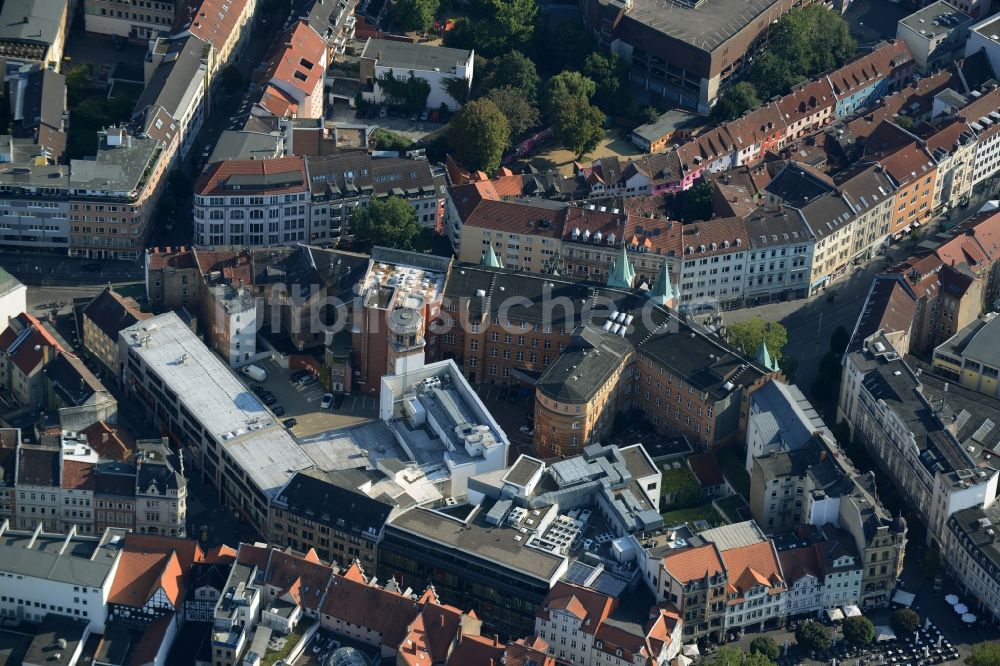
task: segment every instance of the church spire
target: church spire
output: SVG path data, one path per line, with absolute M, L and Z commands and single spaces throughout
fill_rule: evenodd
M 621 251 L 617 260 L 613 262 L 611 270 L 608 275 L 607 286 L 614 288 L 627 289 L 631 289 L 636 275 L 636 272 L 629 259 L 625 242 L 621 244 Z
M 502 262 L 496 253 L 492 244 L 490 243 L 482 258 L 481 263 L 482 266 L 494 268 L 503 268 Z
M 661 305 L 672 307 L 676 305 L 675 301 L 679 299 L 679 290 L 672 286 L 666 261 L 664 261 L 651 290 L 649 292 L 649 297 Z
M 771 356 L 764 340 L 762 340 L 755 356 L 755 360 L 768 370 L 772 372 L 777 372 L 779 368 L 777 363 Z

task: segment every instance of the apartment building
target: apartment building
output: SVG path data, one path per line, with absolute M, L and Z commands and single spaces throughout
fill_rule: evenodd
M 201 274 L 193 249 L 183 247 L 175 248 L 152 248 L 146 250 L 144 259 L 146 291 L 146 297 L 151 307 L 166 310 L 176 310 L 197 302 Z
M 459 109 L 471 87 L 474 70 L 474 51 L 375 38 L 369 37 L 361 54 L 361 70 L 362 96 L 368 103 L 398 106 L 408 105 L 409 101 L 399 91 L 398 86 L 411 76 L 428 84 L 430 89 L 425 104 L 426 109 L 437 109 L 443 106 L 452 111 Z M 460 81 L 465 94 L 454 97 L 453 80 Z
M 972 180 L 974 185 L 994 175 L 1000 167 L 1000 107 L 1000 90 L 996 89 L 977 96 L 968 104 L 962 108 L 962 115 L 969 120 L 969 126 L 976 134 L 976 144 Z
M 0 386 L 11 391 L 15 399 L 24 406 L 32 406 L 41 405 L 45 399 L 45 380 L 41 370 L 63 349 L 59 343 L 38 320 L 26 311 L 8 320 L 8 326 L 0 335 Z
M 85 0 L 83 7 L 86 33 L 90 33 L 115 36 L 137 41 L 144 41 L 163 36 L 171 31 L 175 21 L 180 3 L 176 0 L 155 0 L 151 2 L 136 0 Z
M 997 546 L 996 527 L 999 517 L 996 502 L 987 509 L 971 508 L 958 511 L 948 519 L 947 530 L 941 545 L 947 570 L 965 594 L 970 595 L 977 602 L 974 606 L 970 604 L 981 617 L 987 614 L 995 621 L 1000 615 L 1000 582 L 997 575 L 997 565 L 1000 561 L 1000 550 Z
M 354 39 L 357 20 L 354 14 L 357 4 L 357 0 L 316 0 L 312 5 L 307 21 L 312 28 L 325 39 L 328 46 L 328 61 L 332 62 L 336 55 L 345 53 L 347 43 Z
M 210 276 L 202 286 L 201 313 L 202 330 L 206 331 L 211 347 L 234 368 L 240 368 L 258 360 L 256 338 L 259 327 L 257 320 L 257 301 L 249 288 L 241 286 L 233 287 L 225 283 L 213 283 Z
M 83 335 L 83 343 L 86 350 L 100 361 L 113 377 L 117 377 L 121 367 L 118 344 L 118 332 L 152 316 L 148 313 L 142 313 L 137 302 L 131 297 L 123 296 L 109 286 L 95 297 L 82 311 Z
M 307 470 L 295 474 L 270 504 L 268 542 L 279 547 L 290 547 L 299 553 L 314 549 L 321 559 L 346 568 L 356 561 L 369 570 L 374 570 L 377 564 L 377 545 L 384 526 L 396 507 L 382 498 L 373 498 L 356 490 L 351 484 L 350 471 L 325 473 L 315 470 Z
M 817 245 L 816 234 L 810 232 L 810 226 L 793 210 L 783 209 L 779 210 L 761 210 L 748 216 L 744 221 L 749 243 L 749 250 L 746 256 L 743 301 L 747 304 L 756 304 L 807 297 L 812 282 L 810 268 L 814 263 L 813 253 Z
M 789 585 L 786 595 L 785 615 L 789 617 L 824 617 L 825 612 L 849 606 L 858 606 L 861 602 L 861 583 L 863 566 L 850 538 L 830 525 L 821 530 L 801 530 L 774 538 L 784 577 Z
M 839 118 L 844 118 L 855 114 L 859 109 L 869 106 L 879 99 L 897 90 L 911 78 L 916 69 L 916 63 L 905 42 L 896 40 L 877 45 L 871 53 L 860 56 L 849 62 L 828 76 L 837 100 L 834 114 Z
M 793 141 L 833 122 L 835 115 L 836 99 L 832 85 L 827 77 L 821 77 L 809 82 L 805 82 L 794 87 L 791 92 L 778 99 L 775 103 L 786 127 L 785 142 Z
M 292 156 L 268 160 L 228 160 L 214 164 L 199 177 L 194 187 L 194 242 L 200 245 L 261 247 L 309 240 L 309 209 L 310 189 L 304 158 Z
M 680 267 L 681 308 L 711 307 L 721 309 L 736 307 L 744 300 L 747 256 L 750 247 L 746 222 L 740 217 L 716 218 L 684 225 L 682 229 L 682 242 L 683 252 Z
M 25 65 L 7 75 L 6 90 L 11 107 L 11 135 L 16 139 L 28 140 L 41 148 L 40 155 L 46 157 L 48 162 L 62 162 L 67 140 L 67 91 L 65 77 L 53 70 L 32 65 Z
M 255 74 L 255 79 L 262 88 L 260 99 L 251 112 L 259 116 L 274 116 L 280 118 L 323 118 L 323 93 L 324 77 L 327 65 L 327 42 L 304 20 L 299 20 L 291 26 L 276 40 L 275 45 L 266 58 L 263 70 Z
M 860 339 L 856 333 L 845 357 L 843 381 L 837 414 L 850 425 L 852 436 L 871 448 L 881 466 L 891 477 L 897 487 L 915 508 L 928 518 L 928 542 L 942 543 L 948 518 L 957 511 L 976 507 L 986 509 L 996 495 L 997 473 L 992 467 L 976 462 L 936 415 L 936 409 L 922 393 L 920 380 L 881 333 L 877 331 Z
M 866 149 L 870 155 L 884 170 L 896 188 L 895 207 L 889 232 L 895 239 L 929 221 L 933 213 L 935 197 L 934 193 L 937 177 L 937 164 L 927 147 L 915 137 L 898 128 L 891 129 L 885 121 L 866 141 Z M 886 141 L 899 143 L 887 150 L 880 149 Z
M 69 181 L 70 241 L 70 255 L 97 259 L 138 260 L 150 231 L 152 214 L 165 183 L 164 177 L 177 142 L 164 143 L 152 138 L 131 135 L 125 127 L 113 127 L 99 132 L 98 152 L 94 159 L 71 160 Z
M 972 192 L 977 138 L 967 122 L 956 121 L 946 125 L 927 137 L 927 147 L 933 156 L 937 164 L 933 209 L 937 211 L 954 208 L 967 201 Z
M 212 45 L 214 54 L 213 68 L 209 73 L 209 78 L 214 80 L 215 71 L 236 60 L 249 39 L 253 19 L 257 6 L 257 0 L 196 0 L 179 9 L 177 20 L 179 31 L 174 33 L 175 38 L 191 35 Z
M 66 254 L 70 253 L 70 235 L 69 208 L 67 197 L 69 186 L 68 168 L 64 165 L 50 164 L 39 145 L 5 136 L 0 138 L 0 159 L 7 163 L 0 170 L 0 237 L 4 245 L 25 250 L 36 250 Z

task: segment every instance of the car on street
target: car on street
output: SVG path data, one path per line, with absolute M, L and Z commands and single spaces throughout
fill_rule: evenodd
M 269 407 L 275 405 L 277 401 L 276 397 L 272 394 L 266 394 L 262 397 L 263 403 Z
M 379 118 L 386 118 L 388 114 L 388 109 L 387 111 L 386 107 L 382 107 L 379 111 Z
M 339 409 L 343 405 L 345 398 L 344 394 L 336 394 L 334 398 L 332 409 Z
M 522 425 L 519 429 L 520 433 L 528 435 L 532 435 L 534 433 L 533 432 L 532 428 L 526 425 Z
M 287 413 L 284 407 L 276 404 L 272 408 L 272 412 L 277 416 L 283 416 Z
M 328 393 L 322 397 L 321 402 L 321 409 L 330 409 L 333 403 L 334 399 L 334 394 Z
M 281 423 L 288 429 L 293 429 L 297 424 L 297 420 L 293 417 L 285 420 Z

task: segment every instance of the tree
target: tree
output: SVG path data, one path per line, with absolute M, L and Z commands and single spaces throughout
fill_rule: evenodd
M 691 222 L 707 219 L 711 217 L 713 207 L 714 185 L 702 177 L 690 188 L 681 194 L 681 202 L 679 216 L 683 222 Z
M 774 666 L 773 662 L 764 654 L 757 652 L 748 653 L 738 648 L 725 646 L 718 649 L 712 661 L 715 666 Z
M 568 97 L 560 101 L 550 119 L 554 135 L 559 143 L 579 157 L 581 157 L 595 148 L 604 136 L 603 126 L 605 119 L 604 113 L 598 108 L 590 104 L 587 100 L 580 97 Z
M 536 40 L 540 42 L 536 51 L 543 57 L 539 59 L 545 71 L 555 73 L 567 69 L 578 69 L 580 65 L 595 49 L 592 33 L 588 30 L 579 21 L 561 22 L 550 20 L 544 29 L 536 32 Z
M 503 152 L 508 143 L 510 135 L 509 123 L 495 103 L 489 99 L 479 99 L 465 105 L 453 119 L 449 132 L 449 143 L 464 164 L 473 169 L 493 173 L 500 164 Z
M 800 646 L 808 652 L 823 652 L 830 648 L 832 644 L 832 636 L 831 632 L 828 628 L 816 621 L 808 621 L 798 625 L 795 632 L 795 637 L 798 644 Z
M 873 623 L 868 618 L 861 616 L 854 616 L 846 619 L 843 624 L 843 630 L 844 638 L 852 645 L 856 647 L 860 647 L 868 645 L 874 640 L 875 634 L 875 628 Z
M 991 642 L 987 643 L 980 643 L 972 647 L 971 654 L 966 660 L 967 666 L 1000 666 L 1000 642 Z
M 490 24 L 497 44 L 503 52 L 513 49 L 522 50 L 531 43 L 534 33 L 538 15 L 538 7 L 535 0 L 488 0 L 493 12 Z
M 727 325 L 726 335 L 727 341 L 748 356 L 753 357 L 759 348 L 762 340 L 766 343 L 768 351 L 772 359 L 780 361 L 783 348 L 787 342 L 787 331 L 784 326 L 777 322 L 765 321 L 762 317 L 758 316 L 742 322 Z
M 239 69 L 232 65 L 228 65 L 220 71 L 220 81 L 223 89 L 226 93 L 231 94 L 237 92 L 243 88 L 244 84 L 244 79 Z
M 841 356 L 845 352 L 850 340 L 850 335 L 846 328 L 841 325 L 836 328 L 831 336 L 830 343 L 830 350 L 836 355 Z
M 492 90 L 506 87 L 510 87 L 521 91 L 525 98 L 532 102 L 536 101 L 540 82 L 534 62 L 516 49 L 505 55 L 489 60 L 486 65 L 481 86 L 481 93 L 486 94 Z
M 569 98 L 578 98 L 589 102 L 596 92 L 596 86 L 594 81 L 575 71 L 563 71 L 550 79 L 546 89 L 545 105 L 547 114 L 551 114 L 556 108 Z
M 520 137 L 528 130 L 538 125 L 539 121 L 539 114 L 538 110 L 529 98 L 527 98 L 522 90 L 509 86 L 505 86 L 491 90 L 487 96 L 497 107 L 507 119 L 512 137 Z
M 744 81 L 736 84 L 729 88 L 721 97 L 713 108 L 711 114 L 712 120 L 718 123 L 725 122 L 740 117 L 743 113 L 760 105 L 756 90 L 752 84 Z
M 767 52 L 755 59 L 750 68 L 747 79 L 755 88 L 758 98 L 769 99 L 775 95 L 786 93 L 796 80 L 798 75 L 793 73 L 789 64 L 774 53 Z
M 439 0 L 397 0 L 392 11 L 393 19 L 406 29 L 424 32 L 430 29 L 440 5 Z
M 772 638 L 768 636 L 761 636 L 754 639 L 750 645 L 750 652 L 753 654 L 760 654 L 773 661 L 779 658 L 780 654 L 780 648 Z
M 627 79 L 627 65 L 617 53 L 606 56 L 597 52 L 593 52 L 585 58 L 582 73 L 595 83 L 594 103 L 607 113 L 615 113 L 626 105 L 629 100 L 628 96 L 625 92 L 625 86 Z
M 390 151 L 403 151 L 410 150 L 414 145 L 413 141 L 403 136 L 384 129 L 378 128 L 372 134 L 372 140 L 379 150 Z
M 913 119 L 909 116 L 900 115 L 895 118 L 895 124 L 901 128 L 905 130 L 910 131 L 914 129 L 914 123 Z
M 414 241 L 421 232 L 414 209 L 404 200 L 393 195 L 384 200 L 373 199 L 369 206 L 356 208 L 350 218 L 349 226 L 354 238 L 354 250 L 361 252 L 370 252 L 371 248 L 378 245 L 402 249 L 411 249 Z
M 894 630 L 901 634 L 907 634 L 912 633 L 918 629 L 920 625 L 920 617 L 916 612 L 908 608 L 902 608 L 893 612 L 891 616 L 891 625 Z

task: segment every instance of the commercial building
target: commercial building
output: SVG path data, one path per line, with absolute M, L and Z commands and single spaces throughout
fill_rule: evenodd
M 164 176 L 177 145 L 173 140 L 168 143 L 148 137 L 131 135 L 125 127 L 113 127 L 99 132 L 98 152 L 94 159 L 72 160 L 70 165 L 69 200 L 71 230 L 70 255 L 97 259 L 138 260 L 149 233 L 152 214 L 165 183 Z
M 67 93 L 65 77 L 53 70 L 35 65 L 27 65 L 7 76 L 6 87 L 12 115 L 11 132 L 14 139 L 28 139 L 41 148 L 41 155 L 45 156 L 48 162 L 62 162 L 67 140 Z
M 989 10 L 987 7 L 985 13 L 976 16 L 981 20 L 969 28 L 964 54 L 967 57 L 980 52 L 985 56 L 993 70 L 997 72 L 1000 65 L 1000 45 L 997 41 L 992 39 L 992 35 L 997 33 L 997 28 L 1000 27 L 999 19 L 995 16 L 988 16 Z M 960 8 L 965 0 L 956 0 L 956 5 Z
M 4 3 L 0 11 L 0 55 L 9 65 L 24 64 L 36 64 L 43 68 L 51 68 L 58 72 L 62 64 L 63 52 L 67 35 L 71 3 L 67 0 L 53 0 L 46 2 L 36 2 L 32 0 L 14 0 Z
M 22 621 L 41 622 L 49 613 L 80 620 L 85 623 L 87 632 L 103 633 L 107 622 L 108 601 L 126 534 L 125 529 L 107 529 L 99 536 L 78 536 L 74 533 L 64 534 L 49 533 L 38 527 L 28 531 L 13 530 L 5 519 L 0 525 L 0 571 L 4 581 L 4 594 L 0 596 L 0 615 Z
M 140 401 L 179 448 L 185 449 L 205 482 L 216 489 L 223 507 L 247 522 L 261 533 L 266 533 L 268 504 L 294 473 L 313 464 L 289 434 L 231 372 L 228 367 L 204 345 L 176 314 L 170 312 L 134 325 L 120 332 L 119 345 L 126 394 Z
M 67 166 L 52 163 L 46 149 L 31 139 L 16 139 L 10 135 L 0 136 L 0 160 L 6 163 L 0 169 L 0 193 L 4 197 L 0 204 L 0 237 L 4 245 L 28 251 L 44 251 L 65 254 L 70 253 L 70 220 L 68 199 L 69 183 L 69 170 Z
M 956 334 L 934 349 L 933 364 L 935 372 L 958 382 L 965 387 L 993 397 L 1000 397 L 1000 387 L 997 382 L 1000 371 L 1000 360 L 995 356 L 998 345 L 996 337 L 1000 329 L 995 313 L 988 313 L 964 327 Z
M 156 0 L 152 2 L 143 2 L 139 0 L 128 0 L 124 3 L 118 0 L 86 0 L 83 4 L 86 32 L 121 37 L 137 41 L 145 41 L 166 35 L 172 28 L 176 18 L 179 5 L 184 4 L 175 0 Z
M 775 537 L 774 542 L 788 588 L 786 595 L 785 613 L 788 618 L 816 617 L 828 619 L 842 608 L 860 605 L 863 563 L 848 535 L 828 525 L 821 529 L 798 529 L 794 532 Z
M 379 578 L 416 589 L 431 582 L 444 602 L 474 609 L 485 625 L 504 635 L 530 635 L 539 609 L 558 580 L 592 581 L 588 585 L 616 596 L 627 587 L 629 575 L 616 558 L 615 538 L 663 525 L 659 513 L 659 472 L 641 447 L 591 447 L 583 455 L 550 464 L 523 455 L 507 470 L 470 478 L 466 496 L 447 497 L 401 512 L 387 523 L 379 550 Z
M 0 269 L 0 328 L 2 326 L 5 331 L 11 319 L 26 311 L 26 299 L 27 287 L 7 271 Z
M 914 13 L 900 20 L 897 25 L 896 39 L 905 43 L 913 57 L 918 72 L 925 74 L 957 59 L 964 51 L 969 29 L 974 22 L 974 18 L 945 0 L 938 0 L 923 7 Z
M 368 38 L 361 56 L 361 70 L 362 98 L 369 103 L 397 106 L 407 106 L 411 101 L 400 91 L 410 77 L 424 81 L 430 89 L 424 106 L 428 109 L 437 109 L 443 106 L 452 111 L 459 109 L 471 87 L 474 70 L 474 51 L 398 41 Z

